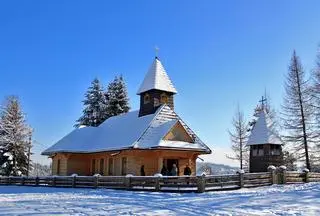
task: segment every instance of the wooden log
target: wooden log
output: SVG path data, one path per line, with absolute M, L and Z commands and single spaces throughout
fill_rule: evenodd
M 294 178 L 290 177 L 292 178 L 287 178 L 286 181 L 288 183 L 294 182 L 297 183 L 297 182 L 304 183 L 305 182 L 305 178 L 301 177 L 297 178 Z
M 320 173 L 318 173 L 310 172 L 309 175 L 310 178 L 320 178 Z
M 252 173 L 254 174 L 248 173 L 247 172 L 244 176 L 245 181 L 246 180 L 255 179 L 261 179 L 270 178 L 271 174 L 269 172 L 267 173 L 260 174 Z
M 310 178 L 309 176 L 309 182 L 320 182 L 320 178 Z
M 240 186 L 240 182 L 238 181 L 230 181 L 230 182 L 214 183 L 206 183 L 206 187 L 218 187 L 222 188 L 228 186 L 236 186 L 240 187 L 239 184 Z
M 256 179 L 254 180 L 245 180 L 244 183 L 245 185 L 252 184 L 268 184 L 266 183 L 272 184 L 271 180 L 269 179 L 262 179 L 264 180 L 260 179 Z
M 290 171 L 286 172 L 286 177 L 293 177 L 294 178 L 299 177 L 303 177 L 304 175 L 304 173 L 294 172 L 288 172 Z

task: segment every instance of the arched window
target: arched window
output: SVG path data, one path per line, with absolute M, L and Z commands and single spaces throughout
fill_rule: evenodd
M 150 102 L 150 95 L 149 94 L 145 94 L 144 97 L 144 104 L 146 104 Z
M 167 104 L 168 102 L 168 98 L 166 94 L 161 94 L 161 104 Z

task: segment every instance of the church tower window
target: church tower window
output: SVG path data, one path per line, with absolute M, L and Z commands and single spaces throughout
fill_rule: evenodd
M 144 97 L 144 104 L 146 104 L 150 103 L 150 95 L 149 94 L 145 94 Z
M 164 93 L 162 94 L 161 95 L 161 104 L 167 104 L 168 102 L 168 98 L 166 94 Z

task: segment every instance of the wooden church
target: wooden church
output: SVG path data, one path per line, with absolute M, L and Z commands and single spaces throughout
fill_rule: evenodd
M 262 102 L 260 106 L 257 106 L 255 116 L 258 118 L 253 122 L 253 126 L 248 140 L 247 145 L 250 149 L 249 164 L 249 172 L 267 172 L 269 165 L 278 166 L 283 165 L 283 158 L 282 147 L 283 143 L 278 134 L 274 129 L 272 120 L 266 107 L 264 103 L 264 99 L 262 97 Z
M 52 175 L 70 175 L 74 174 L 83 175 L 89 175 L 98 174 L 111 176 L 115 176 L 131 174 L 136 175 L 141 175 L 143 169 L 143 174 L 148 175 L 153 175 L 160 172 L 164 168 L 170 172 L 175 165 L 177 168 L 177 175 L 183 175 L 184 168 L 188 165 L 191 169 L 192 175 L 196 175 L 196 160 L 200 154 L 210 154 L 211 151 L 174 111 L 174 96 L 177 92 L 166 72 L 160 60 L 156 57 L 153 62 L 142 83 L 137 93 L 140 97 L 140 109 L 136 111 L 131 112 L 110 118 L 97 127 L 79 127 L 68 134 L 52 146 L 41 153 L 52 158 Z

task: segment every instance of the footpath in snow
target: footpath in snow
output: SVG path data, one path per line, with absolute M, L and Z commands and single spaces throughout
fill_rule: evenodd
M 181 194 L 177 193 L 136 192 L 102 189 L 83 189 L 61 188 L 32 187 L 16 186 L 0 186 L 0 215 L 10 216 L 11 215 L 105 215 L 309 215 L 320 215 L 320 183 L 309 183 L 307 184 L 261 187 L 252 189 L 242 189 L 234 191 L 220 192 L 212 192 L 200 194 L 194 193 Z

